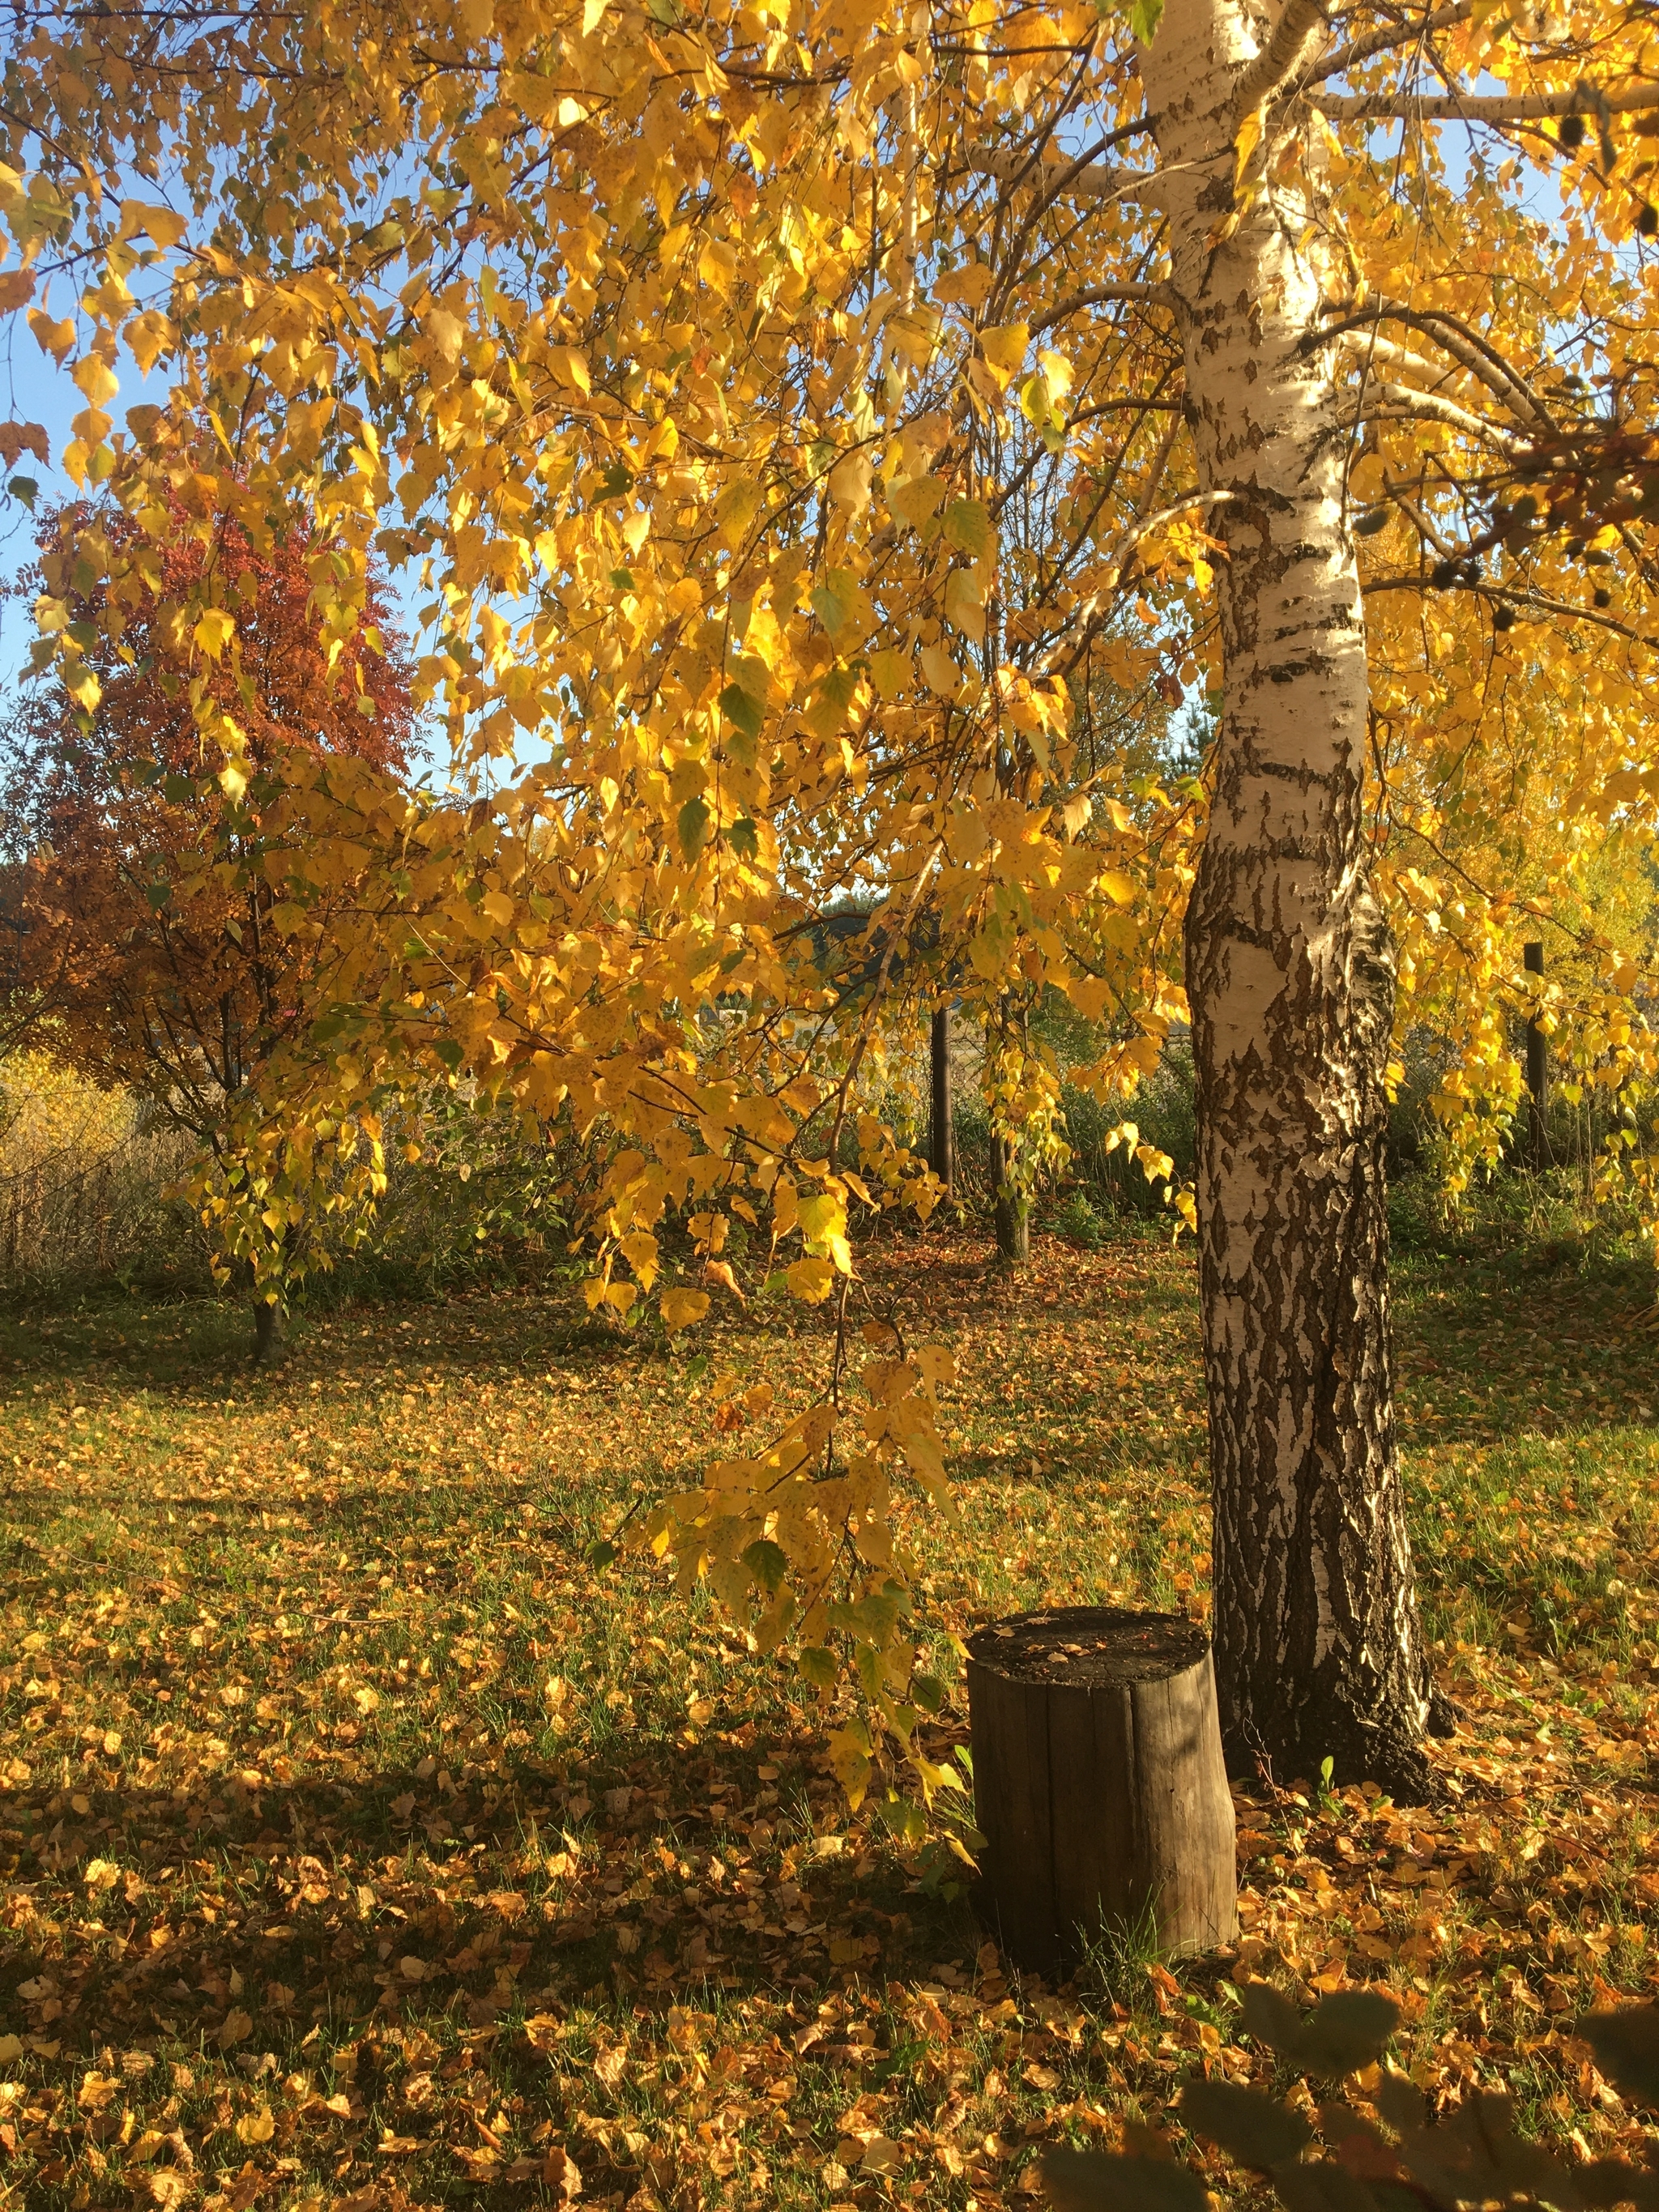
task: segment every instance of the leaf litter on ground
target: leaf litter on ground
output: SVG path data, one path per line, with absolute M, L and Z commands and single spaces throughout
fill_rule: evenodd
M 826 1339 L 815 1319 L 755 1310 L 671 1348 L 596 1335 L 564 1294 L 485 1296 L 312 1318 L 286 1371 L 251 1379 L 222 1308 L 117 1304 L 0 1324 L 7 1455 L 0 1821 L 5 1948 L 0 1965 L 0 2180 L 16 2205 L 318 2208 L 510 2203 L 1015 2206 L 1035 2196 L 1045 2145 L 1179 2156 L 1200 2179 L 1231 2170 L 1183 2127 L 1180 2085 L 1270 2082 L 1276 2063 L 1251 1980 L 1273 1979 L 1297 2006 L 1374 1984 L 1401 2008 L 1400 2059 L 1432 2106 L 1501 2087 L 1527 2128 L 1601 2152 L 1640 2147 L 1635 2120 L 1572 2023 L 1655 1988 L 1655 1352 L 1617 1326 L 1624 1292 L 1592 1277 L 1534 1285 L 1424 1265 L 1402 1279 L 1403 1428 L 1437 1662 L 1462 1714 L 1429 1808 L 1308 1780 L 1239 1790 L 1242 1937 L 1230 1954 L 1173 1967 L 1103 1950 L 1063 1989 L 1016 1973 L 975 1920 L 954 1859 L 898 1845 L 872 1808 L 851 1820 L 824 1765 L 816 1702 L 727 1622 L 634 1565 L 595 1576 L 585 1556 L 640 1492 L 719 1447 L 764 1382 L 786 1410 L 821 1387 Z M 946 1407 L 967 1537 L 944 1544 L 920 1521 L 937 1673 L 955 1676 L 949 1634 L 1037 1603 L 1097 1601 L 1206 1610 L 1202 1400 L 1191 1260 L 1139 1238 L 1081 1255 L 1041 1238 L 1030 1275 L 1010 1283 L 968 1235 L 937 1230 L 866 1254 L 877 1288 L 957 1348 L 961 1379 Z M 958 1683 L 940 1720 L 940 1755 L 967 1735 Z

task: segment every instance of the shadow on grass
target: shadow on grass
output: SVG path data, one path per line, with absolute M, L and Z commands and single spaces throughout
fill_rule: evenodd
M 346 1783 L 315 1781 L 252 1788 L 232 1775 L 202 1779 L 191 1790 L 18 1790 L 4 1800 L 0 1835 L 12 1885 L 82 1891 L 97 1905 L 97 1923 L 72 1950 L 64 1929 L 27 1918 L 0 1934 L 0 2013 L 31 2037 L 89 2052 L 95 2043 L 151 2039 L 296 2051 L 321 2024 L 333 2035 L 390 2023 L 512 2033 L 532 2013 L 614 2002 L 655 2008 L 830 1987 L 921 1963 L 958 1972 L 981 1940 L 961 1894 L 927 1891 L 896 1854 L 852 1844 L 833 1825 L 846 1814 L 802 1740 L 690 1747 L 617 1736 L 603 1767 L 447 1771 L 430 1759 Z

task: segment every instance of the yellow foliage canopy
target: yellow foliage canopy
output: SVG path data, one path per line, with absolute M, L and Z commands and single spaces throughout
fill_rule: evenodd
M 121 507 L 137 535 L 85 531 L 75 560 L 113 641 L 181 511 L 206 548 L 228 520 L 257 544 L 295 510 L 316 533 L 313 601 L 334 638 L 353 635 L 376 551 L 423 600 L 418 702 L 476 783 L 436 800 L 298 758 L 270 811 L 295 863 L 277 912 L 295 930 L 326 903 L 340 960 L 339 1008 L 268 1094 L 281 1128 L 356 1109 L 411 1062 L 440 1066 L 616 1140 L 593 1230 L 593 1303 L 686 1328 L 739 1283 L 720 1251 L 733 1216 L 762 1227 L 789 1292 L 848 1312 L 850 1218 L 870 1206 L 927 1207 L 935 1188 L 860 1087 L 883 1029 L 945 990 L 987 1020 L 998 1117 L 1041 1148 L 1062 1073 L 1029 1039 L 1030 1010 L 1056 988 L 1099 1026 L 1087 1082 L 1126 1100 L 1182 1021 L 1182 921 L 1210 799 L 1201 745 L 1231 676 L 1217 601 L 1255 524 L 1247 468 L 1218 477 L 1174 265 L 1138 40 L 1121 17 L 1059 3 L 517 0 L 305 5 L 222 21 L 149 7 L 32 25 L 15 41 L 0 202 L 14 252 L 2 296 L 85 397 L 63 466 Z M 1446 1121 L 1468 1158 L 1498 1144 L 1513 1102 L 1522 941 L 1549 939 L 1548 1015 L 1586 1079 L 1646 1096 L 1646 864 L 1659 781 L 1650 696 L 1652 488 L 1651 32 L 1592 5 L 1437 12 L 1358 8 L 1330 35 L 1296 0 L 1265 51 L 1227 8 L 1206 252 L 1281 252 L 1309 294 L 1297 391 L 1343 443 L 1339 491 L 1319 521 L 1334 574 L 1363 589 L 1372 673 L 1365 838 L 1401 948 L 1402 1024 L 1430 1021 L 1454 1046 Z M 863 1410 L 833 1403 L 658 1510 L 650 1539 L 752 1617 L 763 1648 L 796 1638 L 809 1680 L 852 1667 L 879 1726 L 904 1743 L 915 1724 L 892 1483 L 945 1499 L 927 1354 L 892 1346 L 865 1366 Z M 172 613 L 207 675 L 230 633 L 210 558 Z M 44 605 L 40 658 L 90 714 L 86 639 Z M 170 401 L 116 412 L 125 356 L 170 377 Z M 237 723 L 204 679 L 198 711 L 234 785 Z M 1189 37 L 1200 0 L 1167 0 L 1158 41 Z M 665 1265 L 660 1229 L 689 1224 L 694 1265 Z M 836 1740 L 854 1789 L 876 1742 Z

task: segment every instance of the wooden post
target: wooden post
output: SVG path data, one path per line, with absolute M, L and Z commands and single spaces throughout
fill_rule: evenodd
M 932 1019 L 930 1048 L 931 1105 L 930 1137 L 930 1164 L 933 1172 L 948 1192 L 952 1188 L 954 1174 L 950 1016 L 948 1004 L 942 1003 L 935 1009 Z
M 1236 1930 L 1235 1820 L 1223 1759 L 1209 1643 L 1204 1631 L 1182 1616 L 1091 1607 L 1060 1607 L 992 1624 L 969 1639 L 968 1672 L 977 1825 L 985 1838 L 981 1910 L 1016 1963 L 1046 1973 L 1066 1968 L 1102 1931 L 1133 1929 L 1151 1917 L 1159 1950 L 1169 1955 L 1201 1954 L 1231 1941 Z
M 1551 1164 L 1547 1128 L 1548 1080 L 1548 1042 L 1544 1031 L 1535 1020 L 1528 1022 L 1526 1049 L 1526 1079 L 1530 1098 L 1528 1145 L 1530 1164 L 1539 1171 Z M 1526 972 L 1540 975 L 1544 974 L 1544 946 L 1539 940 L 1523 945 L 1523 961 Z

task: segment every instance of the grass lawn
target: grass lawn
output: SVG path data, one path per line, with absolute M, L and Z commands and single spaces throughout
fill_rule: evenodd
M 1634 1276 L 1478 1247 L 1406 1256 L 1397 1274 L 1404 1441 L 1437 1663 L 1464 1716 L 1435 1809 L 1397 1808 L 1370 1793 L 1240 1793 L 1243 1939 L 1236 1955 L 1171 1970 L 1105 1959 L 1062 1990 L 1013 1976 L 979 1929 L 942 1856 L 902 1853 L 826 1778 L 811 1698 L 714 1613 L 637 1565 L 594 1578 L 582 1554 L 631 1502 L 714 1447 L 714 1408 L 764 1376 L 787 1411 L 823 1375 L 827 1330 L 803 1309 L 740 1314 L 672 1350 L 597 1340 L 569 1297 L 502 1295 L 313 1317 L 280 1376 L 248 1373 L 241 1317 L 211 1305 L 113 1304 L 0 1321 L 5 1599 L 1 1621 L 0 2203 L 21 2206 L 328 2207 L 594 2203 L 1001 2207 L 1036 2191 L 1032 2153 L 1056 2136 L 1115 2146 L 1126 2120 L 1159 2128 L 1178 2079 L 1198 2061 L 1245 2081 L 1268 2063 L 1235 2039 L 1237 1977 L 1271 1972 L 1304 1997 L 1354 1980 L 1387 1983 L 1406 2008 L 1398 2057 L 1436 2097 L 1507 2083 L 1528 2126 L 1603 2148 L 1631 2123 L 1568 2032 L 1587 2004 L 1659 1987 L 1653 1559 L 1659 1558 L 1659 1349 L 1624 1320 L 1645 1295 Z M 967 1540 L 920 1529 L 942 1672 L 956 1671 L 942 1633 L 1028 1604 L 1096 1598 L 1205 1607 L 1202 1397 L 1191 1255 L 1133 1238 L 1083 1253 L 1047 1238 L 1017 1287 L 988 1270 L 979 1241 L 935 1231 L 871 1252 L 870 1274 L 957 1351 L 961 1380 L 947 1407 Z

